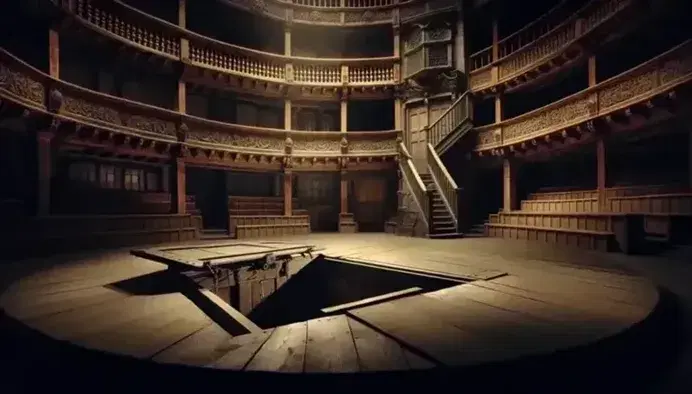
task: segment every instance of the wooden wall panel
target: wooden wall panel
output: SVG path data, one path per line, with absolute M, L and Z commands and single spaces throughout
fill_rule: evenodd
M 340 209 L 340 173 L 304 173 L 302 172 L 296 175 L 296 195 L 300 208 L 308 210 L 311 220 L 311 225 L 312 231 L 338 231 L 338 217 Z

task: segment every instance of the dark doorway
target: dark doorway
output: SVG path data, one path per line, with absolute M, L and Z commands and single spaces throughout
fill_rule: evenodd
M 200 211 L 203 219 L 203 224 L 205 229 L 227 229 L 228 223 L 228 199 L 226 187 L 226 175 L 225 171 L 212 169 L 200 168 L 190 168 L 187 174 L 186 181 L 187 194 L 195 196 L 197 207 Z
M 311 223 L 311 228 L 313 232 L 333 232 L 338 231 L 338 222 L 340 206 L 340 173 L 328 173 L 301 173 L 296 176 L 296 194 L 300 207 L 308 211 Z

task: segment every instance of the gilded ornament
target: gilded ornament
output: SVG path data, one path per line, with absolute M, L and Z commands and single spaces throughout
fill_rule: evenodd
M 0 89 L 6 90 L 14 95 L 36 104 L 43 105 L 45 98 L 45 89 L 42 84 L 21 73 L 13 71 L 3 64 L 0 64 Z

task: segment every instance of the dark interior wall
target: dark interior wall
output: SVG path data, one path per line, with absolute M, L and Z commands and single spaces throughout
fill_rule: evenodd
M 338 103 L 293 103 L 292 124 L 291 129 L 295 130 L 336 131 L 340 131 L 340 109 Z
M 394 105 L 393 100 L 361 100 L 357 101 L 348 101 L 348 131 L 363 131 L 386 130 L 394 130 Z
M 24 207 L 24 213 L 29 215 L 35 212 L 36 203 L 37 153 L 36 137 L 32 130 L 27 130 L 20 122 L 13 122 L 18 127 L 12 128 L 0 127 L 0 186 L 0 201 L 5 200 L 21 201 Z
M 221 1 L 187 1 L 187 28 L 200 34 L 225 42 L 254 49 L 280 54 L 284 54 L 284 37 L 283 22 L 276 21 L 265 17 L 233 8 Z
M 581 64 L 564 71 L 560 74 L 558 79 L 531 89 L 525 90 L 520 90 L 516 92 L 507 94 L 503 98 L 503 110 L 502 119 L 509 119 L 545 106 L 561 99 L 588 88 L 588 70 L 585 64 Z
M 35 17 L 31 17 L 27 14 L 31 12 L 35 13 L 38 4 L 31 5 L 32 2 L 16 1 L 10 1 L 2 3 L 2 12 L 0 12 L 0 47 L 8 51 L 34 67 L 44 72 L 48 72 L 48 60 L 49 46 L 48 23 L 42 22 Z
M 229 93 L 222 93 L 211 91 L 192 91 L 188 88 L 187 95 L 187 113 L 194 116 L 225 122 L 253 126 L 283 129 L 284 125 L 282 102 L 263 100 L 254 100 L 241 96 Z
M 597 80 L 602 81 L 622 73 L 659 55 L 692 37 L 692 25 L 689 21 L 689 15 L 683 12 L 671 13 L 662 18 L 650 21 L 625 37 L 609 45 L 598 48 L 596 53 L 597 65 Z
M 393 56 L 393 29 L 389 25 L 371 27 L 335 29 L 331 27 L 311 26 L 294 26 L 292 33 L 292 54 L 296 56 L 315 57 L 350 58 L 382 57 Z
M 226 187 L 227 195 L 236 196 L 277 196 L 281 195 L 283 184 L 275 180 L 282 174 L 276 173 L 260 173 L 233 171 L 226 171 Z
M 340 174 L 337 172 L 300 172 L 295 175 L 295 196 L 298 200 L 299 207 L 307 210 L 310 216 L 312 231 L 338 231 L 338 220 L 340 209 Z
M 178 0 L 123 0 L 123 3 L 127 4 L 134 8 L 136 8 L 148 14 L 171 23 L 176 24 L 178 23 Z M 195 0 L 187 2 L 190 3 Z
M 89 89 L 139 102 L 173 110 L 176 104 L 177 88 L 177 82 L 174 77 L 157 68 L 149 68 L 142 64 L 134 64 L 117 57 L 117 54 L 105 47 L 101 47 L 81 42 L 68 35 L 60 35 L 60 78 L 66 81 Z M 87 57 L 83 53 L 95 54 Z

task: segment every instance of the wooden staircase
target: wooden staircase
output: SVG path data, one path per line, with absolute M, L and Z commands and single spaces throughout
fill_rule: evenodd
M 441 194 L 435 184 L 431 174 L 421 172 L 420 177 L 426 187 L 430 192 L 431 201 L 430 224 L 430 231 L 428 235 L 429 238 L 459 238 L 464 234 L 458 233 L 453 215 L 446 206 Z

